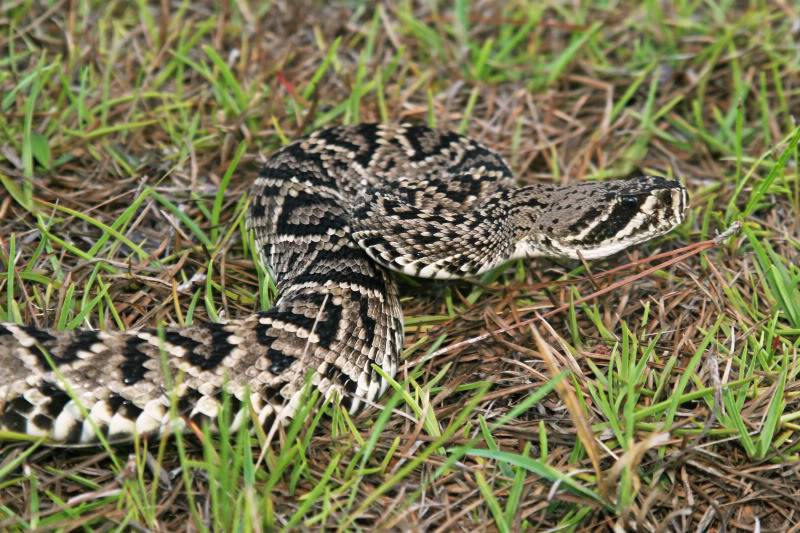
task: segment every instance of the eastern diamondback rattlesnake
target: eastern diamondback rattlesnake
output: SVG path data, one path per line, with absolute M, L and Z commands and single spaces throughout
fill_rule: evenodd
M 324 394 L 335 392 L 353 410 L 377 397 L 387 385 L 372 365 L 394 376 L 403 342 L 403 321 L 396 286 L 388 270 L 434 279 L 474 277 L 513 258 L 540 256 L 600 258 L 669 231 L 683 220 L 688 194 L 679 183 L 655 177 L 578 184 L 565 187 L 547 184 L 513 188 L 511 173 L 500 156 L 469 138 L 421 126 L 367 124 L 320 130 L 281 149 L 269 159 L 253 186 L 249 218 L 263 261 L 275 279 L 280 296 L 270 310 L 225 323 L 211 323 L 183 329 L 167 327 L 123 332 L 41 330 L 23 325 L 0 323 L 0 428 L 72 444 L 95 441 L 98 430 L 113 439 L 156 433 L 172 427 L 171 398 L 183 418 L 215 420 L 220 410 L 223 388 L 232 395 L 237 426 L 247 394 L 259 421 L 265 425 L 294 411 L 308 371 L 313 371 L 312 383 Z

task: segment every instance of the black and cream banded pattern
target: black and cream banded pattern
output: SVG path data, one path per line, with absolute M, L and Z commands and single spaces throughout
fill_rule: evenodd
M 593 259 L 603 257 L 669 231 L 682 221 L 687 204 L 687 191 L 677 182 L 654 177 L 559 186 L 547 184 L 515 188 L 510 170 L 499 155 L 467 137 L 416 125 L 363 125 L 322 129 L 279 150 L 267 162 L 253 185 L 248 224 L 254 232 L 263 263 L 277 284 L 279 297 L 271 309 L 226 323 L 211 323 L 183 329 L 168 327 L 123 332 L 42 330 L 20 324 L 0 323 L 0 430 L 29 434 L 64 443 L 89 443 L 102 434 L 113 440 L 178 430 L 189 421 L 214 423 L 221 410 L 224 392 L 231 397 L 234 427 L 240 425 L 246 403 L 261 423 L 268 427 L 294 413 L 307 376 L 324 395 L 335 394 L 353 410 L 376 399 L 388 385 L 375 368 L 394 376 L 403 342 L 403 319 L 392 271 L 429 278 L 472 278 L 513 258 L 547 256 Z

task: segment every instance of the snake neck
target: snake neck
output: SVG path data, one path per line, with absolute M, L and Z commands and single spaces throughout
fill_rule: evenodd
M 439 207 L 420 207 L 388 193 L 372 193 L 357 202 L 352 216 L 355 241 L 374 261 L 391 270 L 418 277 L 445 279 L 476 277 L 512 259 L 546 256 L 550 257 L 595 259 L 605 257 L 669 231 L 683 220 L 687 201 L 686 190 L 677 182 L 659 178 L 644 177 L 636 179 L 585 183 L 568 186 L 545 184 L 498 191 L 469 211 L 458 212 Z

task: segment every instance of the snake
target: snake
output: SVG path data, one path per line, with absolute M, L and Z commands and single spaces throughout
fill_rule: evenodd
M 653 176 L 559 184 L 543 183 L 516 186 L 513 174 L 499 154 L 465 135 L 412 123 L 367 123 L 323 128 L 284 146 L 268 157 L 252 186 L 246 221 L 262 265 L 278 292 L 272 307 L 240 318 L 181 327 L 172 325 L 116 331 L 43 329 L 19 323 L 0 322 L 0 434 L 42 437 L 45 442 L 80 445 L 96 442 L 102 437 L 114 442 L 184 430 L 191 424 L 216 426 L 230 404 L 229 427 L 238 428 L 247 419 L 271 429 L 295 416 L 309 387 L 353 413 L 367 405 L 374 405 L 397 371 L 403 349 L 404 327 L 396 274 L 435 279 L 474 279 L 515 259 L 543 257 L 589 260 L 602 258 L 671 231 L 684 220 L 688 202 L 687 190 L 679 181 Z

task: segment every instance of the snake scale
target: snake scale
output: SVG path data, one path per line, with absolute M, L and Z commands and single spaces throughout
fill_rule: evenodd
M 498 154 L 467 137 L 418 125 L 362 124 L 321 129 L 280 149 L 268 159 L 252 187 L 248 226 L 253 230 L 262 261 L 276 283 L 279 296 L 270 309 L 239 319 L 184 328 L 166 327 L 117 332 L 88 330 L 58 331 L 11 323 L 0 323 L 0 430 L 42 436 L 59 443 L 91 443 L 101 434 L 113 441 L 170 431 L 189 420 L 214 423 L 220 413 L 224 393 L 229 393 L 235 414 L 231 426 L 241 425 L 245 403 L 266 428 L 287 418 L 296 410 L 307 375 L 322 394 L 335 394 L 353 411 L 377 398 L 388 385 L 375 368 L 394 376 L 403 343 L 403 319 L 392 271 L 428 278 L 471 278 L 514 258 L 545 256 L 592 259 L 604 257 L 669 231 L 683 220 L 688 193 L 678 182 L 654 177 L 563 185 L 544 184 L 514 187 L 511 171 Z

